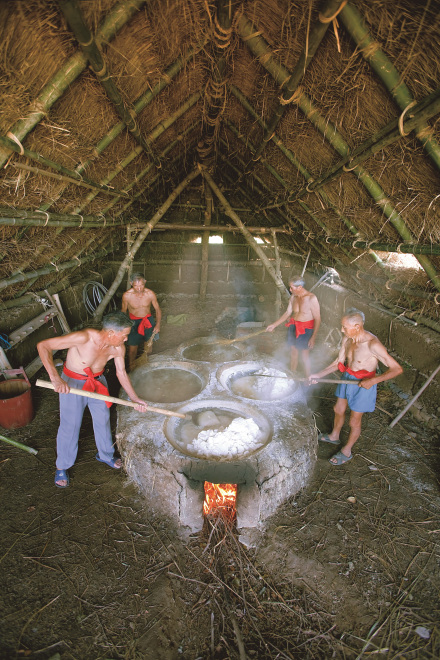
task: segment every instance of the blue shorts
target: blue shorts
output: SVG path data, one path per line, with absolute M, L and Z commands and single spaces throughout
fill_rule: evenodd
M 338 398 L 347 399 L 348 405 L 352 411 L 362 413 L 375 411 L 375 407 L 377 392 L 377 384 L 373 385 L 369 390 L 355 385 L 348 385 L 342 384 L 337 386 L 335 393 Z M 359 379 L 352 375 L 347 373 L 343 374 L 343 380 L 351 380 L 359 382 Z
M 309 328 L 305 329 L 305 333 L 300 335 L 296 338 L 296 329 L 295 325 L 288 326 L 287 343 L 289 346 L 293 346 L 299 350 L 308 350 L 308 343 L 313 334 L 314 330 Z
M 130 333 L 126 342 L 128 346 L 140 346 L 151 338 L 154 328 L 156 324 L 153 317 L 149 317 L 150 322 L 152 326 L 151 328 L 145 328 L 145 335 L 141 335 L 138 331 L 139 326 L 142 320 L 143 319 L 133 319 L 134 324 L 131 328 Z

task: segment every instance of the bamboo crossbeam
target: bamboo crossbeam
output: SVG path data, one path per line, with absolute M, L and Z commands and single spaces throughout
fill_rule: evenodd
M 21 163 L 13 162 L 12 166 L 18 169 L 30 172 L 38 175 L 56 179 L 67 183 L 68 184 L 72 184 L 94 190 L 98 190 L 96 194 L 106 194 L 114 196 L 121 196 L 128 197 L 127 193 L 112 189 L 108 186 L 96 184 L 92 184 L 61 174 L 44 170 Z
M 46 115 L 53 105 L 86 68 L 87 60 L 83 53 L 78 52 L 70 57 L 46 85 L 30 105 L 27 116 L 20 119 L 8 130 L 22 143 L 25 138 L 32 130 Z M 146 0 L 122 0 L 115 4 L 105 17 L 96 34 L 96 38 L 105 43 L 111 41 L 120 30 L 144 4 Z M 0 168 L 4 166 L 11 154 L 8 149 L 0 146 Z
M 400 109 L 404 111 L 414 100 L 412 93 L 404 82 L 402 76 L 388 57 L 379 47 L 378 43 L 372 38 L 359 11 L 352 4 L 347 3 L 340 13 L 342 23 L 355 42 L 363 56 L 381 80 L 394 99 Z M 426 121 L 421 121 L 415 135 L 436 167 L 440 170 L 440 145 L 435 138 L 432 130 Z
M 282 280 L 277 274 L 264 252 L 249 232 L 244 224 L 230 206 L 227 200 L 219 189 L 210 175 L 204 168 L 199 165 L 199 168 L 203 176 L 213 191 L 220 201 L 226 213 L 241 230 L 246 240 L 264 264 L 268 273 L 273 280 L 283 299 L 287 299 L 290 297 Z
M 387 279 L 380 277 L 374 276 L 368 273 L 364 273 L 360 271 L 356 271 L 356 278 L 370 282 L 377 286 L 378 290 L 382 291 L 384 290 L 394 290 L 405 295 L 405 297 L 414 298 L 419 298 L 429 300 L 435 300 L 436 304 L 440 304 L 440 294 L 436 294 L 416 288 L 409 288 L 407 285 L 396 282 L 391 279 Z
M 101 258 L 113 250 L 110 250 L 105 249 L 81 259 L 75 259 L 55 265 L 51 265 L 26 273 L 19 273 L 9 278 L 0 280 L 0 290 L 4 289 L 14 284 L 32 279 L 36 276 L 40 277 L 49 273 L 63 271 Z
M 19 209 L 0 208 L 0 225 L 19 226 L 40 226 L 77 227 L 91 228 L 96 227 L 123 226 L 127 224 L 128 220 L 118 220 L 114 218 L 106 216 L 83 216 L 76 214 L 59 214 L 43 212 L 38 210 L 30 211 Z
M 126 256 L 122 262 L 114 281 L 103 298 L 100 304 L 95 311 L 93 319 L 98 322 L 101 320 L 103 312 L 117 290 L 124 277 L 124 274 L 133 260 L 136 253 L 139 249 L 146 237 L 152 230 L 175 200 L 191 181 L 199 175 L 199 171 L 195 168 L 172 192 L 164 203 L 146 224 L 134 242 Z
M 56 162 L 46 158 L 38 153 L 25 148 L 21 149 L 15 142 L 4 136 L 0 136 L 0 145 L 1 145 L 32 160 L 36 161 L 61 173 L 66 177 L 57 176 L 60 180 L 66 180 L 77 185 L 90 188 L 96 188 L 105 194 L 114 195 L 122 195 L 126 196 L 128 194 L 108 186 L 98 184 L 82 176 L 74 170 L 70 170 Z M 29 166 L 13 162 L 14 167 L 33 171 Z M 51 173 L 38 169 L 36 173 L 47 176 L 55 176 Z
M 66 19 L 89 63 L 90 67 L 105 90 L 108 97 L 117 113 L 124 123 L 130 133 L 146 153 L 151 157 L 159 168 L 160 164 L 149 143 L 144 138 L 135 119 L 135 111 L 124 100 L 112 77 L 106 61 L 96 43 L 95 39 L 84 20 L 79 4 L 70 0 L 58 0 L 58 4 Z
M 403 218 L 393 206 L 390 200 L 376 180 L 361 166 L 356 166 L 351 173 L 358 178 L 372 198 L 377 204 L 404 241 L 412 242 L 414 238 Z M 303 113 L 323 136 L 340 155 L 346 157 L 349 153 L 349 148 L 342 136 L 332 124 L 323 117 L 307 95 L 303 92 L 297 95 L 296 103 Z M 285 67 L 277 62 L 266 41 L 255 31 L 248 37 L 245 43 L 254 55 L 258 56 L 261 63 L 268 71 L 281 86 L 288 79 L 289 74 Z M 417 256 L 419 262 L 437 289 L 440 291 L 440 278 L 430 260 L 423 253 Z M 341 13 L 345 12 L 346 6 Z

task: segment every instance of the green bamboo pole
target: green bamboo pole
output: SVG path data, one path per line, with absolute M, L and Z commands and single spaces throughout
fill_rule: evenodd
M 404 137 L 398 127 L 399 119 L 394 119 L 377 133 L 366 140 L 349 154 L 337 163 L 325 173 L 309 184 L 299 195 L 303 195 L 310 191 L 314 192 L 333 179 L 343 173 L 345 165 L 351 168 L 361 163 L 371 156 Z M 437 89 L 411 110 L 408 119 L 404 120 L 402 124 L 403 132 L 406 135 L 418 127 L 421 121 L 425 121 L 430 118 L 436 115 L 440 112 L 440 89 Z
M 379 47 L 378 43 L 371 37 L 360 12 L 348 2 L 339 14 L 344 26 L 359 48 L 364 58 L 369 64 L 382 81 L 399 107 L 403 111 L 415 100 L 406 84 L 402 81 L 402 77 L 390 59 Z M 440 170 L 440 145 L 433 136 L 433 130 L 425 121 L 421 121 L 416 132 L 416 136 L 435 165 Z
M 404 241 L 414 241 L 413 237 L 400 214 L 396 211 L 380 186 L 360 165 L 351 170 L 358 178 Z M 305 115 L 341 156 L 347 156 L 349 152 L 349 147 L 335 127 L 322 116 L 305 93 L 300 93 L 296 101 L 297 105 Z M 258 33 L 254 37 L 255 29 L 251 34 L 245 33 L 240 36 L 247 36 L 246 43 L 249 48 L 259 59 L 262 64 L 271 74 L 280 85 L 288 78 L 288 71 L 277 62 L 265 40 Z M 427 257 L 419 254 L 418 260 L 435 286 L 440 292 L 440 279 L 434 267 Z
M 126 256 L 122 262 L 115 279 L 113 283 L 108 290 L 100 304 L 95 311 L 93 319 L 98 322 L 101 320 L 104 311 L 107 305 L 114 295 L 123 279 L 125 271 L 128 269 L 136 254 L 146 237 L 163 216 L 174 201 L 186 187 L 189 183 L 199 175 L 199 171 L 196 167 L 173 191 L 164 203 L 147 223 L 145 223 L 144 227 L 132 245 Z
M 108 186 L 102 186 L 78 174 L 75 170 L 71 170 L 51 160 L 44 157 L 40 154 L 25 148 L 21 149 L 15 142 L 6 137 L 0 136 L 0 145 L 1 145 L 25 157 L 38 162 L 51 168 L 65 176 L 57 176 L 52 173 L 16 163 L 12 163 L 15 167 L 32 171 L 45 176 L 52 176 L 62 180 L 68 180 L 68 184 L 73 183 L 77 185 L 92 188 L 96 188 L 102 192 L 114 196 L 127 194 L 122 192 Z
M 8 438 L 2 435 L 0 435 L 0 440 L 1 440 L 15 447 L 25 451 L 31 454 L 36 455 L 38 454 L 38 451 L 32 448 L 17 441 Z
M 260 247 L 239 217 L 232 209 L 228 202 L 205 168 L 199 166 L 201 173 L 213 191 L 220 201 L 223 207 L 225 212 L 234 222 L 238 226 L 246 240 L 258 256 L 264 265 L 268 273 L 273 280 L 283 299 L 288 300 L 290 297 L 282 280 L 279 276 L 262 249 Z
M 160 164 L 149 143 L 144 138 L 135 119 L 135 111 L 124 100 L 112 77 L 106 61 L 97 45 L 93 36 L 85 22 L 79 5 L 71 0 L 58 0 L 59 5 L 68 23 L 89 63 L 90 67 L 101 84 L 104 88 L 109 99 L 130 133 L 146 153 L 151 157 L 159 168 Z
M 199 99 L 202 93 L 196 92 L 169 117 L 158 124 L 147 137 L 147 142 L 152 143 L 161 135 L 179 118 L 189 110 Z M 120 162 L 116 168 L 105 177 L 102 183 L 108 183 L 112 180 L 126 167 L 144 151 L 140 145 L 133 150 Z M 96 197 L 96 193 L 90 193 L 81 204 L 74 209 L 72 213 L 79 213 Z
M 86 58 L 82 53 L 78 52 L 67 60 L 55 75 L 45 86 L 29 107 L 29 114 L 16 122 L 9 130 L 19 141 L 23 142 L 25 138 L 40 121 L 45 117 L 52 106 L 85 69 L 87 62 Z M 97 38 L 104 43 L 112 40 L 120 29 L 132 18 L 145 2 L 145 0 L 120 0 L 107 14 L 97 32 Z M 11 154 L 10 150 L 0 146 L 0 168 L 4 166 Z
M 253 161 L 257 161 L 260 157 L 265 147 L 272 137 L 283 116 L 285 111 L 301 81 L 305 74 L 307 68 L 313 58 L 331 23 L 328 19 L 338 13 L 343 0 L 328 0 L 323 7 L 319 15 L 319 19 L 312 27 L 308 35 L 307 44 L 303 50 L 296 65 L 293 70 L 287 82 L 283 87 L 282 96 L 269 121 L 262 141 L 254 154 Z
M 17 283 L 29 280 L 38 275 L 38 277 L 51 273 L 55 271 L 57 272 L 70 269 L 80 264 L 84 264 L 98 259 L 108 254 L 109 250 L 102 250 L 92 255 L 85 257 L 79 260 L 75 259 L 56 265 L 57 266 L 51 265 L 26 273 L 19 273 L 9 278 L 0 280 L 0 290 L 2 290 Z
M 34 167 L 21 163 L 16 163 L 16 162 L 11 165 L 18 169 L 33 173 L 34 174 L 67 182 L 67 184 L 72 184 L 89 189 L 96 190 L 95 195 L 97 195 L 101 193 L 113 196 L 123 196 L 127 197 L 127 194 L 117 190 L 112 190 L 107 186 L 101 186 L 98 184 L 91 184 L 64 175 Z
M 0 225 L 9 226 L 33 226 L 82 227 L 86 229 L 99 228 L 114 226 L 124 226 L 128 224 L 128 220 L 118 220 L 114 218 L 103 216 L 102 217 L 47 213 L 43 213 L 38 211 L 26 211 L 19 209 L 0 208 Z

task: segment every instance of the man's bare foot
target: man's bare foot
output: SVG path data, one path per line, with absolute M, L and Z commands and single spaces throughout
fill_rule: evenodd
M 95 459 L 115 469 L 121 469 L 122 467 L 122 461 L 120 458 L 116 458 L 114 457 L 108 461 L 104 460 L 103 460 L 99 457 L 99 453 L 97 453 Z

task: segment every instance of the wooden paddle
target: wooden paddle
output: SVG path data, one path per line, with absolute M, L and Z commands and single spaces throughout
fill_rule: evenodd
M 265 328 L 256 332 L 249 334 L 237 337 L 237 338 L 226 340 L 219 340 L 211 342 L 206 342 L 209 344 L 215 344 L 226 345 L 249 339 L 257 336 L 265 332 L 266 332 L 266 328 Z
M 261 378 L 259 377 L 275 378 L 279 379 L 296 381 L 305 382 L 309 380 L 309 378 L 295 378 L 287 376 L 281 376 L 266 374 L 261 374 L 251 373 L 246 375 Z M 314 379 L 317 383 L 344 384 L 358 385 L 360 381 L 356 381 L 340 379 L 333 379 L 320 378 Z
M 134 408 L 139 405 L 139 404 L 114 397 L 108 396 L 94 392 L 86 391 L 70 387 L 70 393 L 80 396 L 96 399 L 121 405 Z M 193 416 L 155 407 L 148 405 L 146 412 L 154 412 L 169 416 L 192 420 Z M 54 390 L 54 385 L 50 382 L 43 380 L 37 379 L 36 384 L 37 386 Z

